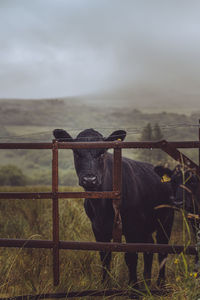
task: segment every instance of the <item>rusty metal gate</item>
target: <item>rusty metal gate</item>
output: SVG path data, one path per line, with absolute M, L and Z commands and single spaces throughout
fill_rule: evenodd
M 53 271 L 54 285 L 59 285 L 59 250 L 62 249 L 87 250 L 92 250 L 96 251 L 103 250 L 107 250 L 115 252 L 150 252 L 154 253 L 163 252 L 171 254 L 180 253 L 184 251 L 187 254 L 196 254 L 195 246 L 188 246 L 186 250 L 184 246 L 178 245 L 148 244 L 131 244 L 115 243 L 91 242 L 61 241 L 59 238 L 59 198 L 92 198 L 97 199 L 105 197 L 112 199 L 119 200 L 121 193 L 121 153 L 122 149 L 144 148 L 149 149 L 160 149 L 164 151 L 176 160 L 183 164 L 186 164 L 188 167 L 195 168 L 198 175 L 200 175 L 200 167 L 180 152 L 177 148 L 194 148 L 199 149 L 199 159 L 200 157 L 200 128 L 199 130 L 199 141 L 169 142 L 164 140 L 157 142 L 120 142 L 122 141 L 110 142 L 58 142 L 54 140 L 50 143 L 0 143 L 0 149 L 48 149 L 52 151 L 52 192 L 46 192 L 28 193 L 20 192 L 16 193 L 4 192 L 0 192 L 0 199 L 52 199 L 53 239 L 51 240 L 36 240 L 14 239 L 0 239 L 0 247 L 9 247 L 40 248 L 53 249 Z M 58 185 L 58 149 L 77 149 L 79 148 L 105 148 L 109 149 L 113 148 L 114 152 L 113 161 L 113 191 L 95 192 L 59 192 Z

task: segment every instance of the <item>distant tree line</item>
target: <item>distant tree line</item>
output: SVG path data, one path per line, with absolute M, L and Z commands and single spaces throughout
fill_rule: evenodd
M 158 164 L 164 162 L 164 163 L 167 161 L 168 157 L 166 153 L 159 149 L 140 149 L 138 152 L 138 159 L 142 161 L 148 162 L 154 164 Z M 148 123 L 143 129 L 140 136 L 140 141 L 158 141 L 163 139 L 165 137 L 164 136 L 158 123 L 155 123 L 152 127 L 151 123 Z

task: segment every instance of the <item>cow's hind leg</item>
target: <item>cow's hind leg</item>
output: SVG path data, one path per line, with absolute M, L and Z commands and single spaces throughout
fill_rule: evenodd
M 136 288 L 138 287 L 137 284 L 137 266 L 138 254 L 136 253 L 125 253 L 125 260 L 129 270 L 129 284 L 136 286 Z
M 168 217 L 158 219 L 158 223 L 159 223 L 157 232 L 156 237 L 157 243 L 162 244 L 168 244 L 170 238 L 173 222 L 173 211 L 171 210 L 170 212 L 166 211 L 164 215 Z M 159 265 L 159 274 L 157 282 L 157 285 L 160 286 L 164 284 L 165 280 L 165 267 L 167 259 L 168 254 L 159 253 L 158 255 Z
M 125 252 L 125 261 L 127 265 L 129 272 L 129 284 L 133 286 L 133 287 L 137 289 L 139 288 L 138 284 L 137 275 L 137 270 L 138 254 L 136 253 L 131 253 L 127 252 L 126 254 Z M 131 237 L 135 235 L 131 234 L 129 237 L 129 235 L 125 235 L 127 244 L 128 243 L 134 243 L 138 242 L 137 239 L 134 239 Z

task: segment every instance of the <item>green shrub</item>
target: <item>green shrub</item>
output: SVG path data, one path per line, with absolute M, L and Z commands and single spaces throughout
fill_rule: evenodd
M 0 168 L 0 185 L 20 186 L 26 185 L 26 184 L 28 180 L 26 176 L 23 173 L 21 169 L 14 165 L 5 165 Z

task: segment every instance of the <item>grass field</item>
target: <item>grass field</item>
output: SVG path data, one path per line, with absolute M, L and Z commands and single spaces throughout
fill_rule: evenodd
M 60 272 L 61 278 L 59 286 L 55 288 L 53 285 L 52 272 L 52 251 L 43 249 L 28 249 L 0 248 L 0 255 L 1 266 L 0 271 L 0 294 L 9 297 L 18 295 L 35 294 L 40 294 L 52 292 L 64 292 L 100 289 L 112 288 L 121 289 L 128 289 L 128 271 L 122 253 L 113 253 L 112 266 L 110 276 L 110 281 L 107 286 L 101 284 L 101 265 L 98 253 L 93 251 L 80 251 L 60 250 Z M 0 200 L 0 238 L 51 239 L 52 239 L 52 215 L 51 200 Z M 166 286 L 172 290 L 171 294 L 165 297 L 157 296 L 153 296 L 147 291 L 148 296 L 143 296 L 143 299 L 174 299 L 178 300 L 185 299 L 198 299 L 199 281 L 193 273 L 193 257 L 181 255 L 169 255 L 167 263 L 167 279 Z M 59 200 L 60 226 L 60 240 L 85 241 L 95 241 L 91 228 L 90 222 L 84 211 L 82 199 Z M 176 213 L 172 236 L 170 244 L 189 244 L 191 239 L 190 235 L 187 231 L 187 227 L 180 214 Z M 15 188 L 5 187 L 0 191 L 45 191 L 50 190 L 50 187 L 19 187 Z M 156 279 L 158 272 L 158 266 L 155 254 L 152 275 L 152 288 L 156 288 Z M 141 285 L 144 285 L 142 274 L 143 267 L 142 254 L 139 254 L 138 277 Z M 62 187 L 63 191 L 74 190 L 78 188 L 66 188 Z M 129 299 L 125 296 L 111 298 L 114 299 Z M 110 299 L 110 297 L 94 297 L 97 299 Z M 85 297 L 82 299 L 95 299 L 90 297 Z

